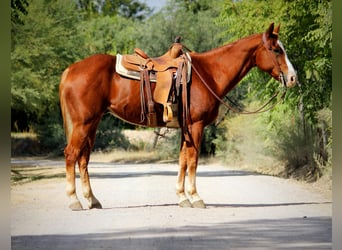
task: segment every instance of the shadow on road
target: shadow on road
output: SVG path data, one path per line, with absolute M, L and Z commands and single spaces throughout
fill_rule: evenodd
M 293 202 L 291 203 L 275 203 L 253 204 L 235 204 L 229 203 L 231 204 L 207 203 L 206 205 L 208 209 L 213 208 L 253 208 L 272 207 L 293 206 L 313 205 L 317 205 L 332 204 L 332 202 Z M 110 210 L 126 208 L 130 209 L 150 207 L 154 208 L 159 207 L 178 207 L 178 203 L 165 203 L 163 204 L 150 204 L 134 205 L 122 206 L 104 207 L 101 209 L 106 210 Z M 84 210 L 79 210 L 82 211 L 89 211 L 86 209 Z
M 138 171 L 130 172 L 119 172 L 115 173 L 111 172 L 107 172 L 97 173 L 91 172 L 90 175 L 91 178 L 98 178 L 103 179 L 110 178 L 108 179 L 127 178 L 147 177 L 154 176 L 177 176 L 177 172 L 176 170 L 172 171 L 163 170 L 151 171 L 145 172 L 137 170 Z M 222 171 L 212 170 L 214 171 L 198 172 L 197 173 L 197 177 L 228 177 L 233 176 L 231 177 L 238 176 L 257 176 L 261 174 L 245 171 L 228 170 Z
M 34 235 L 12 236 L 12 249 L 75 249 L 123 249 L 127 250 L 132 249 L 146 250 L 161 249 L 165 250 L 172 249 L 256 249 L 286 249 L 290 248 L 301 249 L 331 249 L 332 225 L 331 217 L 316 217 L 314 218 L 295 218 L 275 220 L 258 220 L 244 221 L 216 224 L 208 224 L 200 226 L 187 226 L 176 228 L 161 227 L 155 228 L 144 228 L 142 224 L 140 228 L 128 231 L 101 232 L 92 234 L 85 234 L 65 235 L 61 234 L 51 235 Z

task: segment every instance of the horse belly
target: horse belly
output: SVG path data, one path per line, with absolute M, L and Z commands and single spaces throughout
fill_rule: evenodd
M 116 117 L 128 123 L 135 125 L 143 126 L 147 126 L 147 117 L 142 116 L 141 100 L 140 93 L 140 82 L 136 80 L 133 80 L 121 77 L 117 74 L 115 74 L 113 79 L 110 97 L 110 104 L 109 109 L 112 114 Z M 162 121 L 162 109 L 156 104 L 155 108 L 157 115 L 158 126 L 166 125 Z M 147 100 L 147 98 L 144 99 Z

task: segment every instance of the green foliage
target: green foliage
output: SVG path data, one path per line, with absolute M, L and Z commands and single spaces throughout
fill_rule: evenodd
M 288 49 L 288 53 L 293 55 L 295 65 L 299 73 L 298 76 L 302 91 L 301 96 L 306 120 L 310 125 L 316 123 L 315 113 L 319 110 L 326 107 L 331 107 L 332 77 L 332 62 L 331 58 L 332 40 L 332 5 L 331 1 L 287 1 L 287 12 L 289 13 L 287 17 L 287 26 L 285 36 L 290 42 Z M 306 11 L 300 11 L 299 8 Z
M 17 27 L 12 39 L 13 49 L 11 54 L 12 78 L 11 77 L 12 87 L 11 91 L 12 97 L 11 109 L 16 110 L 23 110 L 31 115 L 34 122 L 37 122 L 52 111 L 56 112 L 56 102 L 60 75 L 64 68 L 68 65 L 71 60 L 81 57 L 80 45 L 80 39 L 75 36 L 72 31 L 74 22 L 77 18 L 74 13 L 75 6 L 71 1 L 65 0 L 60 0 L 48 8 L 46 1 L 40 0 L 32 0 L 27 8 L 28 14 L 23 19 L 24 24 Z
M 301 125 L 305 137 L 312 147 L 311 151 L 307 155 L 307 163 L 319 172 L 321 167 L 313 160 L 319 158 L 322 164 L 328 168 L 330 167 L 328 153 L 331 149 L 331 144 L 327 143 L 331 140 L 331 133 L 328 126 L 323 126 L 324 122 L 320 118 L 318 114 L 325 110 L 325 113 L 331 115 L 332 73 L 332 57 L 331 53 L 332 45 L 332 1 L 291 1 L 287 1 L 287 22 L 285 38 L 291 42 L 288 47 L 288 53 L 293 55 L 295 64 L 299 73 L 298 76 L 300 84 L 299 94 L 290 96 L 289 101 L 294 104 L 297 103 L 301 118 Z M 299 11 L 300 8 L 306 11 Z
M 192 1 L 184 0 L 176 0 L 175 2 L 179 3 L 183 8 L 185 8 L 188 13 L 196 14 L 199 12 L 208 10 L 217 5 L 217 3 L 214 4 L 213 1 L 209 0 L 190 0 Z
M 260 33 L 267 29 L 271 22 L 280 23 L 281 21 L 281 17 L 279 14 L 284 12 L 285 4 L 281 1 L 265 1 L 246 0 L 242 1 L 225 1 L 221 12 L 217 20 L 218 25 L 223 28 L 220 36 L 228 38 L 226 42 L 231 42 L 239 39 L 246 36 L 256 33 Z
M 27 10 L 28 2 L 27 0 L 11 0 L 11 10 L 12 8 L 11 15 L 11 19 L 12 23 L 17 24 L 23 24 L 22 16 L 27 14 Z
M 51 1 L 37 0 L 30 0 L 25 13 L 21 18 L 22 22 L 18 24 L 12 20 L 12 44 L 11 61 L 12 71 L 11 82 L 12 86 L 11 90 L 12 98 L 11 104 L 12 116 L 12 127 L 26 130 L 30 128 L 39 134 L 40 143 L 45 147 L 55 148 L 65 143 L 57 128 L 62 126 L 59 105 L 58 88 L 61 74 L 67 66 L 93 53 L 103 53 L 132 50 L 134 43 L 132 37 L 133 23 L 122 17 L 114 17 L 105 16 L 101 19 L 97 18 L 88 21 L 84 21 L 84 15 L 78 11 L 78 7 L 74 1 L 64 0 Z M 26 113 L 27 123 L 20 118 Z M 18 11 L 13 6 L 12 12 Z M 20 123 L 27 127 L 23 127 Z
M 323 150 L 322 140 L 328 140 L 329 134 L 322 134 L 327 129 L 319 129 L 319 127 L 314 128 L 310 127 L 310 130 L 304 128 L 300 112 L 287 109 L 286 105 L 283 105 L 276 108 L 278 112 L 274 112 L 270 115 L 264 115 L 259 118 L 262 123 L 269 123 L 268 127 L 262 133 L 264 138 L 267 142 L 267 150 L 278 160 L 285 163 L 285 167 L 281 175 L 288 177 L 293 177 L 310 181 L 317 180 L 327 168 L 331 168 L 331 164 L 329 162 L 331 159 L 331 154 L 326 155 L 325 159 L 322 158 L 328 148 L 326 143 Z M 329 111 L 322 111 L 328 116 L 324 117 L 329 120 Z M 318 160 L 321 165 L 318 165 Z
M 169 2 L 168 5 L 159 12 L 152 16 L 140 25 L 137 26 L 139 31 L 137 38 L 137 46 L 144 49 L 150 56 L 157 56 L 163 54 L 178 35 L 182 37 L 182 42 L 190 49 L 194 51 L 200 52 L 208 50 L 222 44 L 222 39 L 218 37 L 219 29 L 213 20 L 219 13 L 220 1 L 211 1 L 207 8 L 203 10 L 194 13 L 185 6 L 181 0 L 176 2 Z
M 223 140 L 224 138 L 225 140 L 224 134 L 226 130 L 221 126 L 219 126 L 215 124 L 211 124 L 205 128 L 201 146 L 201 156 L 215 156 L 215 155 L 217 151 L 217 146 L 218 142 Z
M 100 17 L 96 17 L 89 20 L 85 20 L 78 25 L 79 36 L 85 40 L 83 45 L 88 55 L 96 53 L 110 53 L 114 54 L 119 53 L 123 54 L 132 52 L 135 46 L 135 36 L 134 21 L 118 16 L 102 16 Z
M 142 3 L 137 0 L 77 0 L 77 5 L 79 9 L 83 11 L 88 19 L 100 16 L 119 16 L 134 20 L 142 20 L 151 13 L 151 9 L 147 5 L 146 3 Z
M 213 141 L 216 146 L 216 156 L 220 158 L 224 162 L 229 165 L 234 167 L 239 166 L 249 166 L 255 170 L 261 170 L 265 173 L 269 173 L 266 170 L 273 167 L 279 163 L 276 161 L 269 161 L 269 155 L 267 151 L 267 140 L 264 140 L 263 133 L 264 129 L 264 125 L 258 120 L 258 116 L 254 115 L 245 116 L 241 115 L 228 115 L 224 121 L 219 126 L 222 132 L 223 133 L 218 133 L 216 139 Z M 247 108 L 255 108 L 252 104 Z
M 172 129 L 165 134 L 163 140 L 161 140 L 157 143 L 156 147 L 156 151 L 158 155 L 159 158 L 166 160 L 177 160 L 179 155 L 180 149 L 181 139 L 181 135 L 180 130 L 174 130 Z
M 38 138 L 40 150 L 40 153 L 46 154 L 61 155 L 63 154 L 63 150 L 65 145 L 65 135 L 62 121 L 56 122 L 56 118 L 52 116 L 43 121 L 43 123 L 39 124 L 35 124 L 35 126 L 34 126 L 38 131 Z

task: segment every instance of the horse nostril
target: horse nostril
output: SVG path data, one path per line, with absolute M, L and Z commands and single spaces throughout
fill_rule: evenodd
M 288 77 L 288 81 L 286 85 L 286 86 L 290 88 L 296 85 L 296 80 L 297 82 L 296 75 L 289 75 Z
M 291 76 L 290 79 L 291 82 L 295 83 L 296 81 L 296 76 Z

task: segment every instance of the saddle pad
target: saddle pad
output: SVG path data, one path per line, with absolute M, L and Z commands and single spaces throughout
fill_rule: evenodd
M 122 56 L 121 54 L 117 54 L 116 57 L 116 72 L 121 75 L 132 79 L 139 80 L 140 80 L 140 73 L 139 71 L 135 71 L 129 70 L 122 65 Z M 152 82 L 156 82 L 156 74 L 152 72 L 150 72 L 150 81 Z

